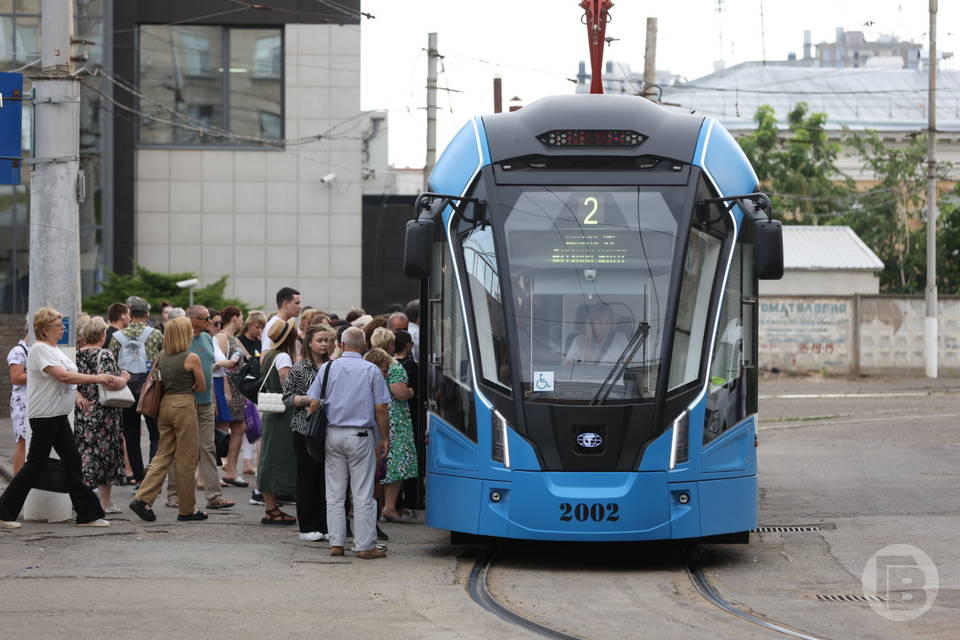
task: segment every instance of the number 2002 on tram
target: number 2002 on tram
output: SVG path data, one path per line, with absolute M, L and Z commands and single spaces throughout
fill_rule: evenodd
M 579 95 L 543 98 L 515 112 L 473 118 L 453 137 L 429 177 L 429 191 L 417 198 L 417 217 L 407 224 L 404 261 L 406 275 L 421 280 L 420 385 L 429 437 L 426 455 L 426 524 L 453 532 L 518 539 L 602 541 L 709 538 L 741 542 L 758 523 L 757 414 L 757 280 L 782 277 L 782 234 L 751 166 L 732 136 L 714 118 L 676 111 L 633 96 Z

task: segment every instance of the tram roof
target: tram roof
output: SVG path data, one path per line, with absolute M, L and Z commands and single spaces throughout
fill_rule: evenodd
M 878 257 L 849 226 L 823 226 L 785 225 L 783 229 L 784 269 L 805 270 L 879 271 L 884 269 L 884 264 Z
M 800 102 L 806 102 L 812 111 L 828 113 L 827 130 L 839 130 L 845 127 L 855 130 L 869 129 L 884 132 L 911 132 L 927 128 L 927 94 L 928 73 L 927 69 L 846 68 L 764 65 L 758 62 L 746 62 L 680 85 L 664 87 L 662 101 L 669 103 L 677 103 L 700 114 L 714 116 L 728 129 L 735 132 L 755 129 L 754 114 L 761 105 L 774 107 L 780 128 L 787 128 L 786 115 Z M 937 127 L 939 131 L 960 132 L 960 71 L 940 70 L 938 74 Z

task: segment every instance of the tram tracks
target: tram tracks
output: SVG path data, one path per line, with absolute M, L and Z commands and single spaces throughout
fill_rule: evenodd
M 540 623 L 506 606 L 491 593 L 488 582 L 489 571 L 497 559 L 501 550 L 500 545 L 490 545 L 483 551 L 471 570 L 467 586 L 471 598 L 482 608 L 509 623 L 527 630 L 539 636 L 553 640 L 586 640 L 585 636 L 572 635 Z M 703 568 L 698 549 L 694 548 L 683 552 L 686 573 L 698 594 L 705 600 L 729 614 L 743 621 L 770 631 L 801 640 L 825 640 L 821 637 L 813 635 L 781 623 L 767 619 L 760 614 L 749 611 L 727 600 L 710 581 Z

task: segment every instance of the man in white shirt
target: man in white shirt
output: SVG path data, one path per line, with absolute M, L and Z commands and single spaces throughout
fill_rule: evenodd
M 278 322 L 285 322 L 291 318 L 299 316 L 301 305 L 301 297 L 299 292 L 290 287 L 283 287 L 276 293 L 276 301 L 278 309 L 277 313 L 270 319 L 264 328 L 261 335 L 261 353 L 265 353 L 272 348 L 273 344 L 269 337 L 271 327 Z
M 407 330 L 410 334 L 413 341 L 413 357 L 415 362 L 419 363 L 420 327 L 419 328 L 420 307 L 420 303 L 419 299 L 415 299 L 408 302 L 405 308 L 405 314 L 408 319 L 408 326 Z

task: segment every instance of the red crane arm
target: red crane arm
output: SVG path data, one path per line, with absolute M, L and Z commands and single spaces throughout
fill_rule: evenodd
M 613 4 L 612 0 L 582 0 L 579 5 L 585 11 L 583 19 L 587 27 L 588 39 L 591 61 L 591 94 L 603 94 L 602 74 L 603 56 L 603 49 L 605 42 L 605 31 L 606 25 L 609 20 L 609 11 Z

